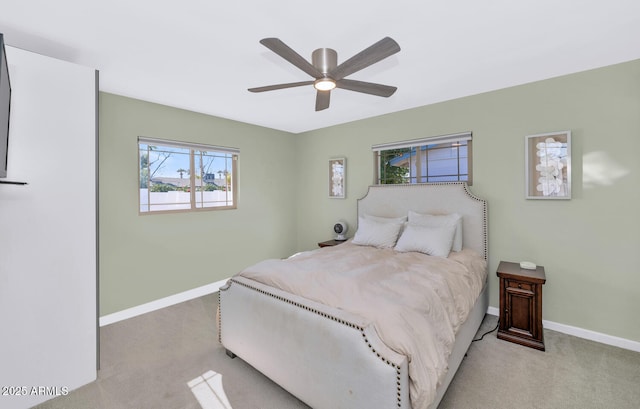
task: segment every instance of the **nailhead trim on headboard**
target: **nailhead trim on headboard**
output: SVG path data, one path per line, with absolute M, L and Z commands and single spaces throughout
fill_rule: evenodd
M 397 406 L 401 407 L 402 402 L 401 398 L 402 394 L 401 385 L 401 367 L 390 361 L 378 352 L 371 344 L 367 337 L 363 327 L 332 315 L 318 310 L 308 306 L 288 299 L 282 296 L 274 294 L 266 290 L 260 289 L 245 283 L 237 281 L 232 278 L 229 280 L 228 284 L 221 288 L 218 296 L 220 301 L 220 293 L 229 289 L 232 284 L 237 284 L 265 295 L 318 315 L 357 330 L 361 333 L 363 340 L 371 352 L 375 354 L 378 358 L 387 364 L 396 369 L 397 398 Z M 218 338 L 221 343 L 221 324 L 223 317 L 223 312 L 219 302 Z
M 476 196 L 471 192 L 469 190 L 467 183 L 463 182 L 452 182 L 450 183 L 462 184 L 465 192 L 472 199 L 479 201 L 483 204 L 483 226 L 484 236 L 483 240 L 484 246 L 484 257 L 488 262 L 488 220 L 487 205 L 487 201 Z

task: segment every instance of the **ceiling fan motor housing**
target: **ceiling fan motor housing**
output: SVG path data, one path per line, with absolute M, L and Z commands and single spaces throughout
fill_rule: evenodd
M 325 75 L 336 67 L 337 67 L 337 53 L 335 50 L 328 48 L 320 48 L 313 51 L 312 56 L 312 65 Z

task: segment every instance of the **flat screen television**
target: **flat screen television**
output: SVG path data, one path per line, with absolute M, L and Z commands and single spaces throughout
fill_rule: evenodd
M 0 33 L 0 178 L 7 178 L 7 172 L 8 148 L 9 130 L 10 110 L 11 94 L 11 90 L 8 67 L 4 43 L 4 37 L 2 33 Z

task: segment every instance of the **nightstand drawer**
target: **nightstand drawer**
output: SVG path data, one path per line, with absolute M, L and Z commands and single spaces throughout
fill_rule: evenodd
M 526 292 L 533 293 L 535 284 L 525 282 L 517 280 L 509 279 L 506 280 L 506 285 L 508 290 L 518 290 Z

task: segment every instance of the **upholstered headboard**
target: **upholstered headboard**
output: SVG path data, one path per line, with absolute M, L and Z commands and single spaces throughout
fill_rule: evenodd
M 474 249 L 488 261 L 488 232 L 487 205 L 486 201 L 473 195 L 465 182 L 443 182 L 439 183 L 396 185 L 372 185 L 365 196 L 358 200 L 358 216 L 365 214 L 384 217 L 399 217 L 406 216 L 409 210 L 420 213 L 437 214 L 457 213 L 462 215 L 463 229 L 463 247 Z

